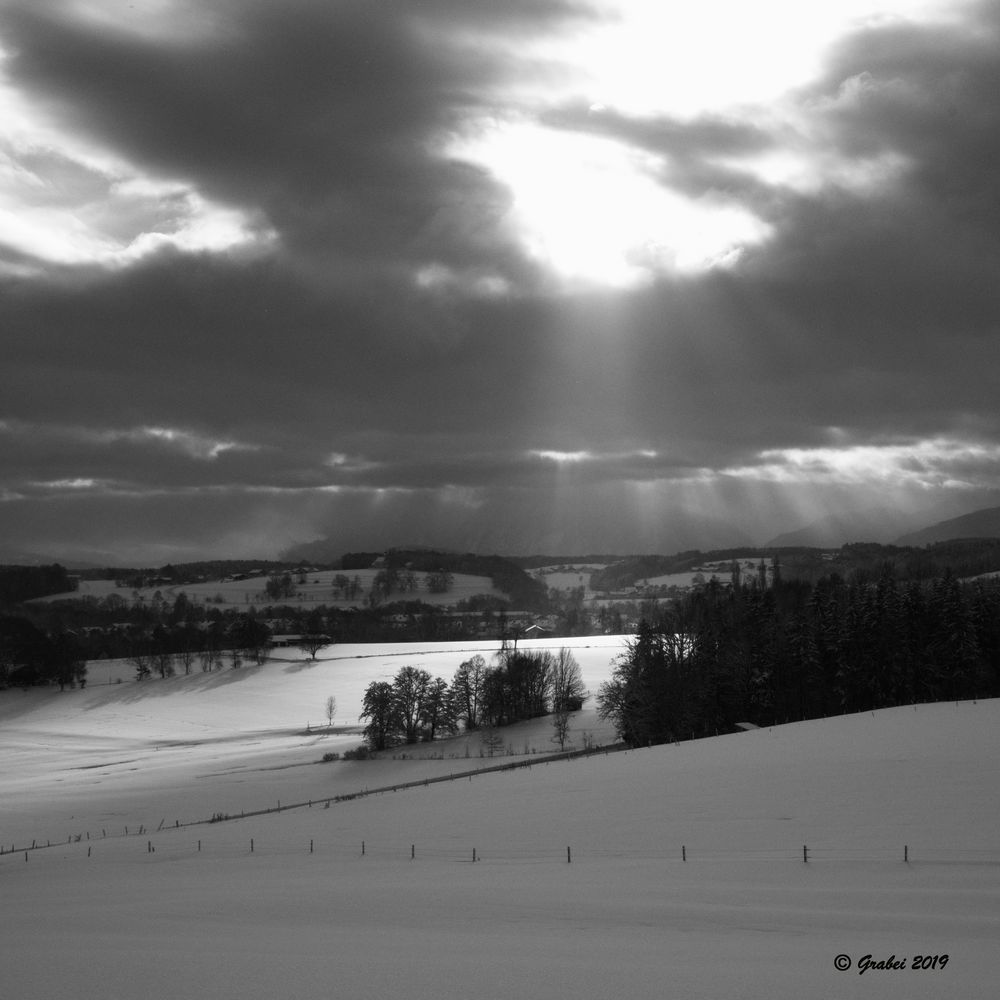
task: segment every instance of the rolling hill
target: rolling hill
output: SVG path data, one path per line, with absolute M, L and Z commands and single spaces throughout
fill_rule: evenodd
M 467 775 L 484 761 L 468 738 L 423 748 L 437 758 L 319 764 L 322 752 L 355 743 L 359 691 L 409 661 L 448 677 L 469 647 L 337 647 L 313 667 L 290 653 L 253 670 L 116 685 L 112 664 L 83 691 L 0 694 L 0 743 L 7 765 L 0 776 L 0 879 L 5 916 L 5 994 L 22 1000 L 150 997 L 392 996 L 414 998 L 627 996 L 788 1000 L 808 997 L 991 998 L 1000 918 L 1000 859 L 996 762 L 1000 757 L 1000 701 L 922 705 L 800 723 L 669 746 L 544 763 L 549 731 L 543 719 L 506 734 L 519 770 Z M 621 638 L 570 640 L 592 692 L 607 675 Z M 328 692 L 342 703 L 333 734 L 315 726 Z M 590 702 L 574 723 L 576 743 L 595 722 Z M 899 969 L 862 969 L 891 956 Z M 58 845 L 25 851 L 29 838 Z M 402 788 L 431 776 L 454 780 Z
M 898 545 L 924 546 L 940 542 L 960 539 L 983 538 L 1000 538 L 1000 506 L 975 511 L 965 515 L 939 522 L 923 529 L 901 536 L 897 541 Z

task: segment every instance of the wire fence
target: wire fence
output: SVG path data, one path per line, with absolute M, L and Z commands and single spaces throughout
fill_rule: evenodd
M 762 863 L 815 865 L 832 864 L 888 864 L 909 866 L 949 865 L 1000 865 L 1000 847 L 881 846 L 855 847 L 795 845 L 749 848 L 679 844 L 658 850 L 647 847 L 603 847 L 592 844 L 470 844 L 448 841 L 362 840 L 355 842 L 317 838 L 248 835 L 196 838 L 178 834 L 178 828 L 170 827 L 152 832 L 137 828 L 123 841 L 123 835 L 90 839 L 74 838 L 63 844 L 48 843 L 23 849 L 0 849 L 0 863 L 27 862 L 40 848 L 65 848 L 61 856 L 77 859 L 134 857 L 143 854 L 174 859 L 197 857 L 212 860 L 289 857 L 307 855 L 343 862 L 354 860 L 375 863 L 416 863 L 567 864 L 619 862 L 667 863 L 694 867 L 735 863 L 755 865 Z
M 293 810 L 325 808 L 363 798 L 479 776 L 628 750 L 624 743 L 529 757 L 332 796 L 231 813 L 216 812 L 210 817 L 186 821 L 162 819 L 154 828 L 142 824 L 70 834 L 65 841 L 33 839 L 30 845 L 0 844 L 0 863 L 23 857 L 25 863 L 35 852 L 67 847 L 86 859 L 100 855 L 102 841 L 138 841 L 138 851 L 151 855 L 167 851 L 172 858 L 195 854 L 221 859 L 254 855 L 289 856 L 306 853 L 344 860 L 352 858 L 391 861 L 433 861 L 445 863 L 565 863 L 615 860 L 694 864 L 739 862 L 864 863 L 1000 865 L 1000 837 L 995 847 L 916 847 L 908 844 L 853 847 L 795 845 L 749 848 L 679 844 L 663 849 L 585 845 L 486 845 L 369 841 L 352 844 L 285 838 L 250 836 L 238 839 L 233 836 L 177 840 L 178 832 L 196 827 L 209 827 Z
M 89 842 L 114 837 L 142 837 L 152 832 L 236 821 L 278 813 L 309 808 L 328 808 L 332 805 L 409 789 L 417 788 L 494 773 L 521 770 L 560 761 L 570 761 L 578 758 L 622 752 L 630 749 L 626 744 L 615 744 L 518 758 L 514 761 L 480 766 L 393 784 L 361 789 L 331 796 L 286 803 L 279 801 L 273 806 L 229 812 L 218 811 L 207 817 L 169 823 L 163 818 L 155 828 L 140 824 L 125 825 L 118 829 L 102 828 L 99 836 L 96 832 L 70 833 L 65 841 L 39 838 L 33 839 L 30 845 L 12 843 L 9 849 L 0 842 L 0 855 L 47 849 L 85 840 Z

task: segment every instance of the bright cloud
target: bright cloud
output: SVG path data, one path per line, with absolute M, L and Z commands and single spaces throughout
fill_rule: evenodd
M 945 18 L 954 13 L 954 4 L 936 0 L 846 0 L 836 3 L 802 3 L 797 0 L 767 0 L 749 5 L 741 0 L 707 0 L 694 4 L 658 4 L 643 0 L 596 0 L 594 5 L 604 16 L 596 22 L 583 22 L 575 33 L 537 40 L 534 50 L 573 69 L 561 78 L 548 78 L 550 91 L 561 86 L 566 97 L 604 105 L 635 116 L 676 115 L 687 117 L 722 108 L 767 103 L 816 76 L 831 41 L 856 26 L 902 19 L 920 22 Z
M 82 426 L 67 426 L 51 424 L 36 424 L 23 421 L 0 421 L 0 434 L 26 441 L 46 442 L 75 442 L 88 445 L 107 446 L 122 442 L 140 445 L 162 445 L 183 453 L 193 459 L 210 461 L 227 452 L 234 451 L 252 452 L 260 450 L 258 445 L 218 438 L 188 429 L 160 426 L 142 426 L 130 428 L 97 428 Z M 61 485 L 80 485 L 85 480 L 78 478 L 61 480 Z
M 574 451 L 565 451 L 550 449 L 532 449 L 527 453 L 529 458 L 554 463 L 560 466 L 587 465 L 614 467 L 620 469 L 625 463 L 634 463 L 638 466 L 649 467 L 649 463 L 660 457 L 657 451 L 650 449 L 640 449 L 621 451 L 601 451 L 589 449 Z
M 244 444 L 229 440 L 219 440 L 191 431 L 160 427 L 143 427 L 124 433 L 127 439 L 141 442 L 145 440 L 161 442 L 176 448 L 193 458 L 203 460 L 214 460 L 227 451 L 258 451 L 257 445 Z
M 759 453 L 760 464 L 724 470 L 723 474 L 778 483 L 827 483 L 845 485 L 865 485 L 912 486 L 920 488 L 936 488 L 967 489 L 1000 486 L 996 470 L 1000 465 L 1000 445 L 965 442 L 946 438 L 936 438 L 912 443 L 834 447 L 769 449 Z
M 533 457 L 540 459 L 553 462 L 559 465 L 580 463 L 589 460 L 594 456 L 588 451 L 566 452 L 550 450 L 537 450 L 530 453 Z
M 75 478 L 58 480 L 35 484 L 44 488 L 56 490 L 80 490 L 91 489 L 96 486 L 98 481 L 92 478 L 77 477 Z
M 599 286 L 628 289 L 660 273 L 694 273 L 738 263 L 745 249 L 761 244 L 772 234 L 770 225 L 734 195 L 710 189 L 695 197 L 672 186 L 665 158 L 603 134 L 597 121 L 605 112 L 634 121 L 690 121 L 702 115 L 728 115 L 757 122 L 774 137 L 774 149 L 745 157 L 705 159 L 752 173 L 766 182 L 813 193 L 829 184 L 867 192 L 899 176 L 907 162 L 891 154 L 855 161 L 838 154 L 808 120 L 818 109 L 798 109 L 788 93 L 816 78 L 832 39 L 855 25 L 897 19 L 920 21 L 944 17 L 952 6 L 936 0 L 850 0 L 843 4 L 808 4 L 779 0 L 750 5 L 734 0 L 712 0 L 694 5 L 656 4 L 643 0 L 598 0 L 599 19 L 580 21 L 576 29 L 526 42 L 523 52 L 549 66 L 547 73 L 511 84 L 448 145 L 447 153 L 483 166 L 513 193 L 513 205 L 507 221 L 528 254 L 570 289 Z M 544 124 L 546 110 L 566 106 L 589 107 L 595 128 L 570 131 Z
M 484 125 L 475 138 L 458 141 L 447 152 L 485 166 L 513 192 L 513 205 L 507 221 L 531 257 L 554 272 L 569 287 L 594 285 L 630 287 L 661 271 L 692 272 L 733 263 L 743 247 L 761 242 L 769 234 L 769 227 L 749 211 L 717 194 L 694 200 L 674 192 L 662 182 L 663 159 L 608 138 L 553 129 L 523 118 Z
M 168 246 L 187 253 L 225 251 L 238 248 L 266 247 L 274 243 L 276 233 L 255 213 L 210 199 L 188 182 L 148 173 L 96 142 L 54 125 L 45 109 L 12 85 L 3 68 L 7 57 L 0 48 L 0 270 L 31 273 L 34 268 L 22 262 L 3 263 L 3 248 L 48 265 L 125 267 Z

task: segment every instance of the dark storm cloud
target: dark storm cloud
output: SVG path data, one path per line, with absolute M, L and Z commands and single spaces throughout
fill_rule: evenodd
M 862 34 L 844 44 L 821 85 L 808 95 L 836 150 L 863 167 L 876 156 L 896 157 L 902 164 L 899 176 L 860 194 L 834 188 L 814 197 L 789 198 L 773 219 L 779 235 L 773 245 L 754 255 L 745 273 L 751 293 L 788 322 L 776 338 L 787 345 L 791 376 L 815 370 L 814 381 L 828 405 L 838 396 L 851 402 L 841 422 L 864 436 L 891 432 L 972 431 L 995 436 L 999 430 L 993 372 L 1000 315 L 1000 287 L 995 280 L 1000 257 L 1000 193 L 995 170 L 1000 154 L 998 23 L 995 5 L 982 6 L 978 22 L 954 28 L 887 28 Z M 796 348 L 803 337 L 807 351 Z
M 206 37 L 184 43 L 148 39 L 79 20 L 65 6 L 9 5 L 3 21 L 11 77 L 46 103 L 67 129 L 93 137 L 156 173 L 191 180 L 209 195 L 259 214 L 279 235 L 280 250 L 255 259 L 165 252 L 123 272 L 53 271 L 41 280 L 8 283 L 5 334 L 11 360 L 6 406 L 28 421 L 85 422 L 101 428 L 142 425 L 213 427 L 220 436 L 239 432 L 284 449 L 304 436 L 307 461 L 358 423 L 372 430 L 410 423 L 415 412 L 433 428 L 452 424 L 456 408 L 487 407 L 480 383 L 485 368 L 501 379 L 532 356 L 517 347 L 524 333 L 491 330 L 519 320 L 518 313 L 478 318 L 444 298 L 415 290 L 413 268 L 420 263 L 444 263 L 466 278 L 508 271 L 521 281 L 531 272 L 497 227 L 508 197 L 480 168 L 444 160 L 430 148 L 441 132 L 458 127 L 460 115 L 511 70 L 512 58 L 487 47 L 471 55 L 445 43 L 445 35 L 469 26 L 514 38 L 575 14 L 569 4 L 439 4 L 215 4 Z M 77 168 L 94 185 L 104 180 Z
M 10 70 L 13 80 L 40 96 L 68 129 L 94 136 L 146 168 L 193 180 L 211 197 L 261 210 L 291 250 L 351 265 L 352 279 L 360 268 L 397 264 L 431 244 L 445 259 L 504 258 L 487 223 L 503 208 L 505 195 L 480 170 L 440 159 L 428 149 L 434 138 L 459 127 L 462 113 L 511 71 L 510 60 L 489 49 L 469 53 L 447 43 L 447 35 L 468 26 L 509 35 L 539 29 L 573 12 L 567 3 L 518 4 L 317 2 L 308 0 L 279 4 L 258 0 L 212 4 L 211 30 L 186 44 L 149 39 L 80 20 L 62 6 L 13 5 L 0 24 L 13 49 Z
M 242 263 L 168 254 L 127 271 L 103 275 L 82 287 L 78 282 L 9 282 L 5 306 L 5 340 L 12 354 L 5 403 L 26 419 L 68 421 L 84 413 L 96 425 L 155 423 L 171 426 L 181 413 L 198 427 L 207 422 L 226 435 L 247 428 L 266 439 L 274 417 L 281 416 L 275 429 L 327 422 L 331 434 L 350 428 L 410 427 L 417 412 L 425 429 L 454 424 L 455 410 L 492 408 L 482 389 L 511 377 L 510 392 L 517 396 L 519 368 L 538 358 L 531 346 L 530 326 L 545 308 L 519 305 L 436 304 L 403 287 L 372 282 L 348 293 L 326 295 L 276 262 Z M 501 338 L 499 327 L 506 322 L 514 327 Z

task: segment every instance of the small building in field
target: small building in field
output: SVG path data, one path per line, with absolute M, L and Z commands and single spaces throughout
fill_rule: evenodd
M 271 642 L 272 646 L 281 647 L 289 647 L 294 646 L 302 641 L 304 635 L 298 634 L 279 634 L 271 636 Z

